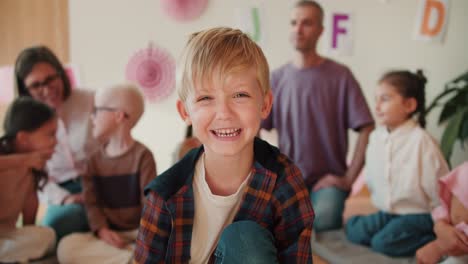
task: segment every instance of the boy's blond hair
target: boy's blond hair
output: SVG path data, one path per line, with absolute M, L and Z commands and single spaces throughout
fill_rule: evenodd
M 194 86 L 200 85 L 205 81 L 210 80 L 214 77 L 215 71 L 222 76 L 235 72 L 246 70 L 251 67 L 255 67 L 257 74 L 257 79 L 264 95 L 270 90 L 269 77 L 269 69 L 267 61 L 260 47 L 244 33 L 241 30 L 224 27 L 218 27 L 194 33 L 191 35 L 187 44 L 181 61 L 182 75 L 178 88 L 178 94 L 181 101 L 185 102 L 189 94 L 194 91 Z
M 97 90 L 95 97 L 99 98 L 101 103 L 104 103 L 106 107 L 110 107 L 118 109 L 123 111 L 128 115 L 129 123 L 130 128 L 133 128 L 139 120 L 144 112 L 144 100 L 142 95 L 137 86 L 131 83 L 124 83 L 115 85 L 108 88 L 102 89 Z

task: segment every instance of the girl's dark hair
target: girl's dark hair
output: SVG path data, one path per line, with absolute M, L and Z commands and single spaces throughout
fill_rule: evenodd
M 51 65 L 56 71 L 60 76 L 63 83 L 64 90 L 63 95 L 64 96 L 63 100 L 66 100 L 69 96 L 71 92 L 71 84 L 67 74 L 63 66 L 55 55 L 50 49 L 45 46 L 35 46 L 33 47 L 27 48 L 22 51 L 17 58 L 15 64 L 15 77 L 16 87 L 17 91 L 20 96 L 30 96 L 29 92 L 26 87 L 24 81 L 26 77 L 30 74 L 34 66 L 38 63 L 46 63 Z
M 41 127 L 46 123 L 55 118 L 55 111 L 47 105 L 28 97 L 19 97 L 12 102 L 8 109 L 4 120 L 3 127 L 5 134 L 4 136 L 0 138 L 0 155 L 5 155 L 15 153 L 15 140 L 18 132 L 23 131 L 32 132 Z M 33 170 L 35 181 L 35 187 L 41 190 L 48 175 L 43 171 Z
M 418 114 L 418 121 L 421 127 L 425 127 L 426 123 L 425 114 L 426 114 L 425 103 L 425 87 L 427 80 L 422 71 L 418 69 L 415 74 L 409 71 L 392 71 L 388 72 L 380 79 L 380 83 L 384 82 L 390 84 L 396 88 L 398 93 L 402 95 L 405 98 L 415 98 L 417 103 L 416 110 L 410 115 Z

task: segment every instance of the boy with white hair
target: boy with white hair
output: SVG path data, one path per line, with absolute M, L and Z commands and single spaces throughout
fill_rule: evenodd
M 144 112 L 144 102 L 142 96 L 136 87 L 130 84 L 115 85 L 108 89 L 98 90 L 95 96 L 95 104 L 92 116 L 93 126 L 93 136 L 103 143 L 103 148 L 92 156 L 88 164 L 88 169 L 83 178 L 83 190 L 88 220 L 92 232 L 86 233 L 77 233 L 67 236 L 60 242 L 57 253 L 60 263 L 124 263 L 131 258 L 142 208 L 144 201 L 143 189 L 156 175 L 156 165 L 152 154 L 150 150 L 132 137 L 131 131 Z

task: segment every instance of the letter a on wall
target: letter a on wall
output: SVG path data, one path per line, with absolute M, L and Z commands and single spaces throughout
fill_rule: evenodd
M 420 40 L 430 42 L 437 42 L 441 43 L 444 39 L 447 28 L 449 11 L 449 0 L 420 0 L 418 10 L 415 31 L 414 35 L 416 40 Z
M 325 43 L 326 52 L 331 55 L 352 55 L 353 51 L 353 18 L 352 14 L 348 13 L 340 12 L 331 12 L 326 22 L 326 30 L 325 34 L 326 44 Z

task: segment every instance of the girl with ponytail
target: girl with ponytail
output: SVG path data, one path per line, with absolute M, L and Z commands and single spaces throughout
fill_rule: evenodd
M 47 177 L 43 167 L 52 154 L 57 141 L 55 135 L 57 127 L 57 119 L 54 111 L 46 105 L 28 97 L 23 97 L 15 100 L 8 109 L 4 122 L 5 135 L 0 138 L 0 238 L 0 257 L 0 263 L 26 262 L 30 260 L 41 258 L 55 248 L 55 234 L 52 228 L 35 226 L 38 204 L 37 190 L 41 188 Z M 17 228 L 16 224 L 20 214 L 22 215 L 22 228 Z
M 351 242 L 371 247 L 375 251 L 392 256 L 413 256 L 418 248 L 435 239 L 431 212 L 439 203 L 437 188 L 437 180 L 449 172 L 447 164 L 436 142 L 424 128 L 426 124 L 425 115 L 425 87 L 427 79 L 419 69 L 415 74 L 409 71 L 392 71 L 387 73 L 380 79 L 376 94 L 376 119 L 381 126 L 371 133 L 366 154 L 364 174 L 370 191 L 373 204 L 380 211 L 367 216 L 355 216 L 349 219 L 346 225 L 346 235 Z

